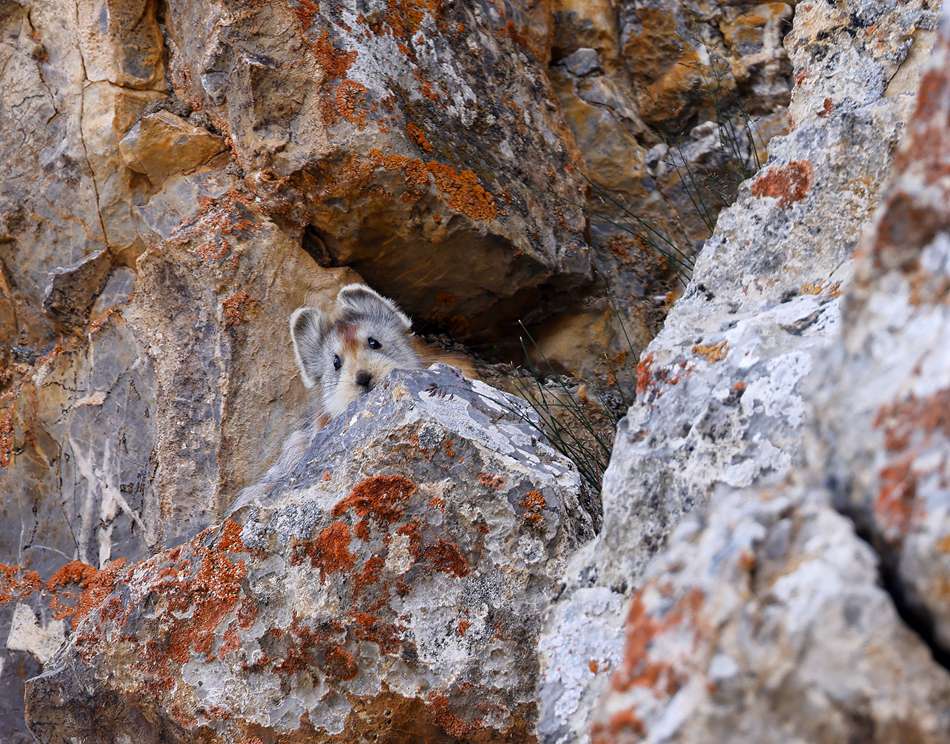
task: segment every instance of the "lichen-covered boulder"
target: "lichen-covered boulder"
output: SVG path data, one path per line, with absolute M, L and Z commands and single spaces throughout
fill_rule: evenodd
M 118 567 L 84 604 L 87 615 L 68 644 L 27 687 L 28 722 L 42 742 L 159 741 L 271 741 L 294 734 L 309 741 L 354 741 L 363 736 L 389 741 L 526 741 L 535 726 L 536 643 L 544 611 L 556 593 L 566 556 L 591 533 L 591 518 L 580 502 L 577 470 L 538 437 L 520 400 L 462 377 L 452 368 L 437 366 L 426 371 L 398 373 L 312 438 L 307 455 L 293 472 L 235 511 L 238 519 L 204 531 L 188 543 L 136 564 Z
M 858 740 L 870 744 L 912 741 L 933 744 L 950 740 L 950 673 L 934 662 L 929 648 L 903 621 L 880 581 L 877 559 L 870 547 L 855 534 L 852 523 L 821 502 L 821 493 L 760 494 L 739 492 L 720 498 L 705 517 L 692 516 L 671 536 L 669 548 L 651 564 L 625 610 L 623 655 L 594 714 L 590 740 L 595 744 L 732 741 L 765 744 L 791 742 L 828 743 Z
M 860 252 L 854 284 L 845 305 L 843 336 L 822 377 L 843 382 L 832 387 L 815 386 L 817 430 L 812 468 L 831 485 L 836 506 L 850 514 L 872 538 L 890 578 L 921 627 L 932 628 L 935 643 L 950 652 L 950 378 L 950 112 L 950 21 L 948 17 L 942 39 L 920 84 L 916 110 L 895 163 L 895 179 Z
M 252 4 L 238 8 L 220 0 L 170 0 L 167 18 L 171 78 L 178 96 L 209 116 L 230 138 L 249 185 L 272 208 L 297 225 L 308 225 L 330 265 L 349 264 L 380 290 L 396 298 L 414 316 L 424 315 L 462 334 L 479 332 L 553 302 L 557 293 L 540 291 L 541 285 L 573 286 L 590 278 L 582 201 L 585 188 L 574 147 L 546 78 L 548 9 L 541 3 L 539 19 L 528 3 L 463 2 L 316 3 L 310 1 Z

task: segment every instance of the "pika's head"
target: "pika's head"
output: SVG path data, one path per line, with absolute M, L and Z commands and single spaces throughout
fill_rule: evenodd
M 363 284 L 351 284 L 342 288 L 337 295 L 335 311 L 331 318 L 312 307 L 299 308 L 291 315 L 289 323 L 296 361 L 305 386 L 310 389 L 319 384 L 323 413 L 334 416 L 342 412 L 350 402 L 367 393 L 393 369 L 411 369 L 420 367 L 420 360 L 412 345 L 410 334 L 411 320 L 393 303 Z

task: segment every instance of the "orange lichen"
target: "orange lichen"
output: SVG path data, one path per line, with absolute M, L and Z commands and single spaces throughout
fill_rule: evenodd
M 351 536 L 349 527 L 345 522 L 337 521 L 322 530 L 318 536 L 311 540 L 301 542 L 297 544 L 298 551 L 292 560 L 299 563 L 302 559 L 301 553 L 310 558 L 312 567 L 320 569 L 322 581 L 327 575 L 337 572 L 351 569 L 356 561 L 356 557 L 350 552 L 349 547 Z
M 248 292 L 241 290 L 227 297 L 222 303 L 222 308 L 226 327 L 231 327 L 247 321 L 247 313 L 258 305 L 257 301 L 251 298 Z
M 0 412 L 0 468 L 7 468 L 13 463 L 14 443 L 14 431 L 12 410 L 6 409 Z
M 457 634 L 460 636 L 464 636 L 471 625 L 470 621 L 464 618 L 459 620 L 457 627 Z
M 241 594 L 241 583 L 247 574 L 245 561 L 231 562 L 226 553 L 213 549 L 206 549 L 194 578 L 177 583 L 171 590 L 168 603 L 169 611 L 174 614 L 183 614 L 190 609 L 192 614 L 189 619 L 176 624 L 169 635 L 168 656 L 177 663 L 186 663 L 192 651 L 204 654 L 208 659 L 212 659 L 212 645 L 215 631 L 225 617 L 237 604 Z
M 449 698 L 444 695 L 432 693 L 429 698 L 429 702 L 435 722 L 441 727 L 444 732 L 453 737 L 464 739 L 471 734 L 481 725 L 480 721 L 469 723 L 451 711 Z
M 597 674 L 599 670 L 599 665 L 596 659 L 590 659 L 588 662 L 588 667 L 589 671 L 593 674 Z
M 526 512 L 524 520 L 532 524 L 537 524 L 543 521 L 543 516 L 542 511 L 546 504 L 543 494 L 537 489 L 528 492 L 521 501 L 521 506 Z
M 441 0 L 387 0 L 387 11 L 385 15 L 385 19 L 394 36 L 408 40 L 419 30 L 427 13 L 436 21 L 441 11 Z
M 423 552 L 424 557 L 440 572 L 448 573 L 460 578 L 466 576 L 470 571 L 468 563 L 464 556 L 456 545 L 440 538 L 438 542 L 425 548 Z
M 884 467 L 879 472 L 880 488 L 874 504 L 874 514 L 878 521 L 897 539 L 906 535 L 913 515 L 917 482 L 909 461 L 904 460 Z
M 334 96 L 336 114 L 361 129 L 366 125 L 367 114 L 365 107 L 358 110 L 359 106 L 364 103 L 367 87 L 357 82 L 347 79 L 342 81 L 337 85 Z M 334 121 L 327 121 L 328 125 Z
M 497 209 L 492 195 L 484 189 L 476 175 L 471 170 L 457 171 L 450 166 L 439 163 L 428 163 L 427 168 L 433 175 L 439 189 L 446 198 L 447 205 L 455 211 L 466 215 L 475 220 L 491 220 L 497 216 Z
M 506 479 L 502 476 L 494 476 L 488 473 L 483 472 L 478 475 L 478 482 L 484 486 L 493 490 L 498 490 L 504 486 Z
M 292 11 L 296 17 L 301 28 L 301 30 L 306 31 L 311 27 L 314 18 L 319 11 L 319 7 L 317 3 L 312 0 L 298 0 L 296 6 L 292 6 Z
M 694 619 L 703 603 L 703 594 L 698 588 L 689 591 L 658 619 L 649 614 L 643 601 L 644 592 L 650 588 L 646 587 L 635 595 L 626 620 L 626 635 L 623 662 L 611 681 L 613 688 L 623 693 L 634 687 L 648 687 L 656 694 L 673 695 L 683 683 L 669 662 L 650 659 L 650 647 L 656 637 L 667 630 L 683 623 L 687 618 Z
M 11 565 L 0 563 L 0 604 L 15 599 L 24 599 L 42 588 L 43 583 L 37 571 L 24 569 L 18 565 Z
M 373 556 L 368 559 L 359 573 L 354 579 L 353 584 L 353 591 L 354 597 L 359 597 L 362 592 L 369 586 L 375 584 L 379 581 L 380 575 L 385 562 L 383 558 L 379 556 Z
M 714 344 L 697 344 L 692 347 L 693 353 L 703 357 L 710 363 L 715 363 L 724 359 L 727 353 L 728 343 L 724 340 Z
M 652 381 L 652 375 L 651 373 L 654 357 L 651 352 L 645 356 L 638 364 L 636 370 L 636 392 L 638 397 L 647 391 Z
M 426 137 L 424 132 L 416 124 L 409 122 L 406 127 L 406 130 L 411 139 L 423 149 L 427 153 L 431 153 L 433 149 L 431 144 Z
M 813 170 L 811 163 L 807 161 L 790 161 L 786 166 L 776 166 L 769 169 L 752 184 L 751 191 L 754 196 L 776 198 L 780 207 L 786 208 L 793 203 L 804 199 L 811 187 Z
M 353 510 L 362 519 L 357 528 L 357 535 L 363 537 L 362 532 L 368 536 L 368 524 L 370 517 L 380 525 L 387 526 L 401 519 L 406 505 L 411 497 L 417 490 L 417 486 L 407 478 L 401 475 L 381 475 L 364 479 L 351 490 L 350 494 L 335 505 L 332 512 L 334 517 L 339 517 L 349 510 Z
M 358 667 L 356 662 L 354 656 L 341 646 L 332 646 L 325 651 L 323 669 L 329 678 L 340 680 L 346 680 L 353 679 L 358 673 Z
M 430 176 L 450 208 L 475 220 L 483 221 L 494 219 L 498 213 L 494 198 L 481 184 L 475 173 L 470 170 L 457 171 L 449 165 L 436 162 L 425 162 L 398 155 L 384 155 L 378 150 L 374 150 L 369 154 L 376 164 L 388 170 L 401 170 L 407 185 L 412 190 L 416 191 L 428 185 Z
M 247 549 L 240 537 L 242 529 L 241 525 L 232 520 L 227 519 L 222 526 L 222 532 L 218 542 L 218 549 L 223 551 L 234 552 L 247 552 Z M 174 560 L 176 556 L 175 557 L 169 556 L 169 559 Z
M 88 583 L 98 572 L 94 567 L 77 560 L 73 560 L 59 568 L 46 582 L 47 591 L 54 592 L 59 588 L 70 584 L 74 584 L 82 586 Z
M 345 76 L 358 55 L 356 51 L 347 51 L 338 49 L 330 42 L 329 31 L 325 29 L 322 33 L 310 46 L 318 62 L 329 79 L 341 78 Z
M 454 440 L 448 437 L 443 443 L 443 450 L 447 457 L 451 458 L 455 458 L 457 453 L 454 448 Z

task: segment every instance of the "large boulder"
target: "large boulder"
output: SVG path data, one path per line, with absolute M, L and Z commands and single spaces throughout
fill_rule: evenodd
M 577 469 L 540 439 L 525 403 L 481 383 L 465 381 L 453 368 L 437 366 L 425 371 L 395 373 L 368 397 L 314 435 L 299 466 L 235 512 L 242 524 L 229 520 L 177 548 L 129 566 L 111 564 L 78 601 L 80 622 L 71 640 L 27 688 L 30 729 L 42 742 L 161 741 L 229 742 L 255 736 L 262 742 L 293 734 L 309 741 L 354 741 L 367 736 L 383 741 L 526 741 L 535 726 L 536 642 L 545 610 L 556 593 L 566 557 L 591 534 L 591 517 L 580 504 Z
M 298 225 L 307 225 L 329 265 L 348 264 L 411 312 L 464 334 L 479 333 L 557 302 L 558 291 L 589 280 L 590 261 L 584 235 L 583 197 L 585 190 L 574 147 L 546 78 L 548 13 L 541 3 L 541 24 L 528 3 L 438 2 L 252 4 L 238 9 L 221 0 L 171 0 L 167 16 L 171 77 L 178 96 L 207 115 L 229 138 L 249 184 L 270 206 Z

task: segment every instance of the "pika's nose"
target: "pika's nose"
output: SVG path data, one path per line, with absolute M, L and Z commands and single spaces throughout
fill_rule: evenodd
M 364 388 L 368 391 L 370 387 L 372 380 L 372 376 L 369 372 L 362 370 L 356 373 L 355 380 L 356 384 Z

